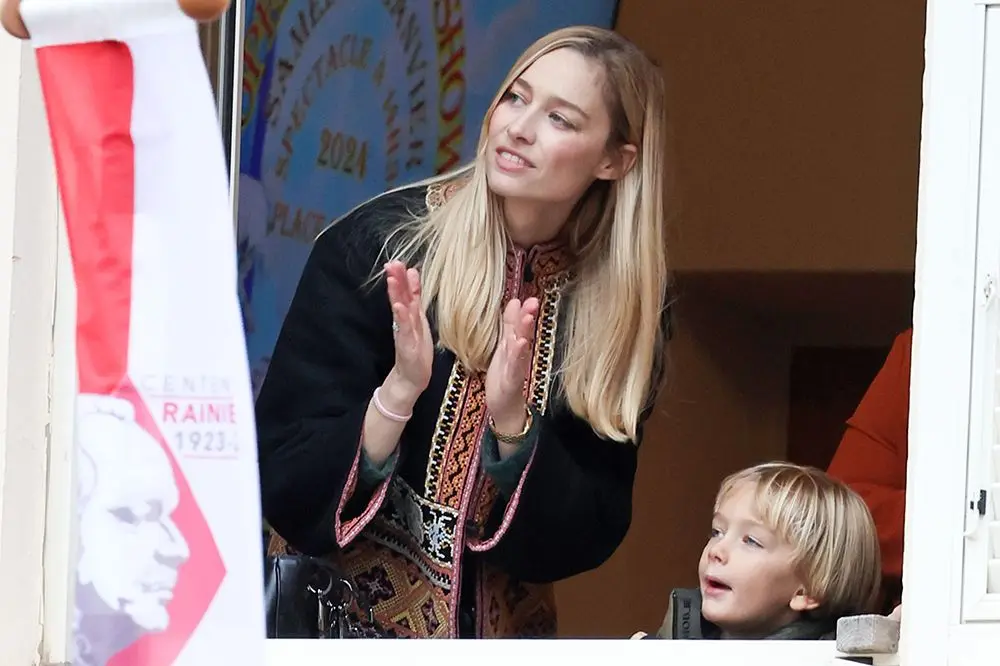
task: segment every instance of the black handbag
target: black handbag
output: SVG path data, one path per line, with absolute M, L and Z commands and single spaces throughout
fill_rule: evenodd
M 387 638 L 383 629 L 375 622 L 373 610 L 354 585 L 332 562 L 325 559 L 299 555 L 282 554 L 265 557 L 265 582 L 266 634 L 268 638 Z

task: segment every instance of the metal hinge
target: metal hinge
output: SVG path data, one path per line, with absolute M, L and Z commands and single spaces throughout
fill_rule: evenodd
M 979 491 L 978 501 L 973 499 L 969 501 L 969 509 L 977 511 L 978 515 L 983 518 L 986 514 L 987 506 L 987 491 L 981 488 Z
M 987 492 L 983 489 L 979 489 L 978 499 L 974 498 L 969 500 L 969 510 L 976 511 L 978 515 L 971 522 L 972 524 L 963 532 L 963 537 L 970 538 L 974 536 L 986 514 L 987 506 Z

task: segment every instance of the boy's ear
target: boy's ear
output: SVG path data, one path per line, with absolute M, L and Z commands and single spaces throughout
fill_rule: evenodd
M 799 612 L 804 612 L 814 610 L 820 606 L 820 601 L 810 596 L 804 587 L 800 587 L 796 592 L 789 603 L 789 607 L 794 611 Z

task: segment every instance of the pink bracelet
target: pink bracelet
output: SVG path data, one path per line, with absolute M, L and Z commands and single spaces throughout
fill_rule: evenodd
M 379 413 L 386 418 L 392 421 L 400 423 L 405 423 L 409 421 L 413 414 L 403 415 L 397 414 L 387 409 L 382 403 L 379 397 L 381 387 L 377 387 L 374 392 L 372 398 L 372 404 Z

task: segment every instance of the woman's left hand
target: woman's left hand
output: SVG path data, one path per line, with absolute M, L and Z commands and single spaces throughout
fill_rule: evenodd
M 529 298 L 522 303 L 517 299 L 512 299 L 504 310 L 501 336 L 487 372 L 485 383 L 485 395 L 488 410 L 498 431 L 515 435 L 525 428 L 527 416 L 524 386 L 530 359 L 529 355 L 539 304 L 537 298 Z

